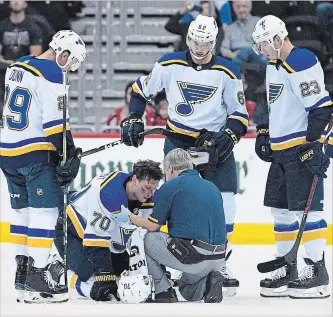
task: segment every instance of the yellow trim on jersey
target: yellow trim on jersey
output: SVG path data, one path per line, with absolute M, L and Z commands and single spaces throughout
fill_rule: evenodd
M 119 174 L 119 171 L 117 172 L 112 173 L 102 184 L 101 183 L 100 190 L 101 190 L 113 179 Z
M 142 203 L 143 208 L 145 206 L 146 207 L 150 206 L 153 207 L 154 205 L 154 203 L 152 202 L 147 202 L 149 203 L 145 202 L 147 203 Z
M 225 67 L 220 65 L 214 65 L 210 68 L 213 69 L 220 69 L 228 73 L 232 78 L 237 79 L 237 77 L 232 71 Z
M 10 234 L 10 242 L 13 244 L 17 244 L 26 245 L 27 243 L 27 235 L 22 235 Z
M 282 64 L 292 73 L 296 72 L 289 64 L 284 61 Z
M 148 219 L 155 223 L 158 223 L 158 220 L 157 219 L 150 216 L 149 215 Z
M 331 106 L 333 106 L 333 102 L 332 101 L 328 101 L 324 103 L 319 106 L 318 108 L 326 107 Z
M 98 240 L 83 240 L 83 246 L 98 247 L 105 247 L 110 248 L 111 244 L 110 241 Z
M 274 150 L 282 150 L 290 148 L 294 146 L 300 145 L 304 143 L 305 143 L 306 139 L 305 137 L 300 137 L 302 138 L 295 139 L 279 144 L 271 144 L 271 149 Z
M 75 287 L 76 282 L 78 278 L 78 275 L 77 274 L 73 274 L 72 278 L 71 276 L 70 284 L 70 288 L 74 289 Z
M 274 232 L 275 237 L 275 241 L 295 241 L 297 236 L 297 231 L 295 232 L 281 232 L 283 233 Z
M 333 145 L 333 137 L 330 136 L 329 139 L 328 144 Z M 324 143 L 326 136 L 321 136 L 320 141 L 322 143 Z
M 43 248 L 47 248 L 51 249 L 54 239 L 52 238 L 43 238 L 45 239 L 39 238 L 34 238 L 28 237 L 27 240 L 27 246 L 30 247 Z
M 188 62 L 183 60 L 177 59 L 173 59 L 175 60 L 169 60 L 158 63 L 163 66 L 166 65 L 172 64 L 175 63 L 179 63 L 184 65 L 188 65 Z
M 44 128 L 44 133 L 47 137 L 48 136 L 59 133 L 63 132 L 63 126 L 61 125 L 58 126 L 45 129 Z M 68 122 L 66 125 L 66 129 L 67 131 L 70 130 L 70 126 Z
M 56 149 L 54 145 L 52 144 L 34 144 L 30 145 L 24 146 L 19 149 L 0 149 L 0 155 L 5 156 L 11 157 L 12 156 L 17 156 L 29 153 L 30 152 L 43 150 L 48 151 L 56 151 Z
M 23 62 L 16 62 L 14 63 L 9 66 L 14 67 L 16 66 L 14 65 L 18 65 L 28 69 L 33 72 L 38 76 L 44 78 L 43 74 L 37 69 L 34 67 Z
M 198 138 L 200 134 L 200 132 L 187 131 L 179 128 L 174 125 L 168 120 L 167 119 L 167 124 L 170 128 L 172 130 L 180 134 L 182 134 L 190 136 L 194 138 Z
M 132 85 L 132 90 L 136 93 L 142 95 L 143 95 L 143 93 L 136 82 Z
M 304 232 L 303 235 L 303 242 L 307 242 L 312 241 L 318 239 L 327 239 L 328 233 L 327 227 L 322 229 L 314 231 Z
M 84 235 L 84 229 L 81 224 L 75 212 L 70 205 L 68 205 L 66 210 L 67 212 L 67 214 L 72 222 L 77 233 L 80 238 L 83 239 Z
M 241 122 L 243 125 L 248 126 L 248 120 L 240 116 L 232 115 L 228 116 L 228 120 L 230 117 L 231 119 L 235 119 Z

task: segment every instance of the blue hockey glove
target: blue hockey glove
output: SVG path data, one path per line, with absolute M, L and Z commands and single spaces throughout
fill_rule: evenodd
M 271 162 L 273 161 L 272 150 L 270 146 L 270 139 L 268 125 L 258 125 L 257 128 L 257 135 L 255 145 L 255 151 L 258 157 L 262 160 L 266 162 Z
M 123 120 L 120 125 L 121 129 L 121 140 L 125 145 L 130 146 L 138 147 L 143 144 L 144 138 L 140 137 L 140 133 L 144 132 L 144 124 L 142 118 L 137 115 L 133 113 L 131 113 L 128 117 Z
M 56 167 L 56 175 L 58 179 L 61 184 L 61 187 L 68 187 L 73 181 L 77 175 L 79 170 L 81 158 L 82 156 L 82 149 L 80 148 L 76 148 L 73 153 L 73 154 L 67 161 L 64 165 L 60 164 Z
M 318 142 L 314 142 L 312 143 L 308 143 L 304 144 L 299 147 L 299 151 L 300 153 L 299 158 L 306 166 L 311 173 L 319 177 L 327 178 L 326 172 L 329 166 L 330 162 L 329 158 L 323 153 L 322 148 L 322 144 Z

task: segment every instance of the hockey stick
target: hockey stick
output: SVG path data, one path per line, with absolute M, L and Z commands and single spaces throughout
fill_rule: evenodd
M 156 134 L 160 134 L 168 137 L 180 139 L 179 134 L 170 130 L 169 130 L 162 128 L 155 128 L 148 130 L 140 134 L 140 136 L 144 137 L 148 135 Z M 112 142 L 101 146 L 100 147 L 91 149 L 86 151 L 82 153 L 82 157 L 84 157 L 113 147 L 122 143 L 121 139 L 116 141 Z
M 67 125 L 67 74 L 64 70 L 63 75 L 63 84 L 64 88 L 63 105 L 63 156 L 61 164 L 65 166 L 67 159 L 67 133 L 66 131 Z M 64 276 L 65 284 L 68 288 L 67 269 L 67 203 L 68 187 L 64 186 L 63 189 L 63 222 L 64 242 L 63 240 L 64 246 L 64 254 L 63 258 L 64 262 Z
M 303 213 L 302 218 L 297 236 L 294 244 L 292 248 L 286 255 L 282 257 L 278 257 L 277 259 L 266 262 L 260 263 L 257 266 L 257 268 L 260 273 L 264 273 L 271 272 L 280 268 L 287 264 L 290 264 L 296 260 L 299 247 L 303 234 L 307 218 L 312 202 L 317 185 L 318 181 L 318 176 L 315 175 L 311 186 L 310 191 L 305 209 Z M 328 125 L 328 131 L 324 143 L 324 153 L 327 147 L 331 131 L 333 127 L 333 116 Z

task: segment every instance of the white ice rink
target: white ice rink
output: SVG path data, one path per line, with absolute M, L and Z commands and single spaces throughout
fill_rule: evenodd
M 1 317 L 10 316 L 21 317 L 40 316 L 47 317 L 78 316 L 82 317 L 89 316 L 93 317 L 106 316 L 112 317 L 117 316 L 142 316 L 146 317 L 153 316 L 159 317 L 194 316 L 206 317 L 215 316 L 290 316 L 332 316 L 332 298 L 316 300 L 268 299 L 259 296 L 259 281 L 265 276 L 257 272 L 256 268 L 257 262 L 271 260 L 274 253 L 274 246 L 235 246 L 229 265 L 234 274 L 240 281 L 239 293 L 234 298 L 224 298 L 223 302 L 219 304 L 189 303 L 182 302 L 173 304 L 141 304 L 137 305 L 102 303 L 96 303 L 86 300 L 72 300 L 63 304 L 33 305 L 16 303 L 13 284 L 14 278 L 14 261 L 11 255 L 10 246 L 6 244 L 0 244 L 1 252 L 1 302 L 0 309 Z M 332 246 L 326 249 L 326 264 L 332 278 Z M 305 254 L 302 247 L 299 254 Z M 332 283 L 329 287 L 332 294 Z M 304 260 L 299 260 L 302 266 Z

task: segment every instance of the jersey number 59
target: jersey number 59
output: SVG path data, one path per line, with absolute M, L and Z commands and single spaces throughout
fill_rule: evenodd
M 5 119 L 9 129 L 14 130 L 21 131 L 27 128 L 29 124 L 28 115 L 29 110 L 32 96 L 29 90 L 25 88 L 20 87 L 16 87 L 11 93 L 8 84 L 5 88 L 5 106 L 7 105 L 10 112 L 14 115 L 7 115 Z

